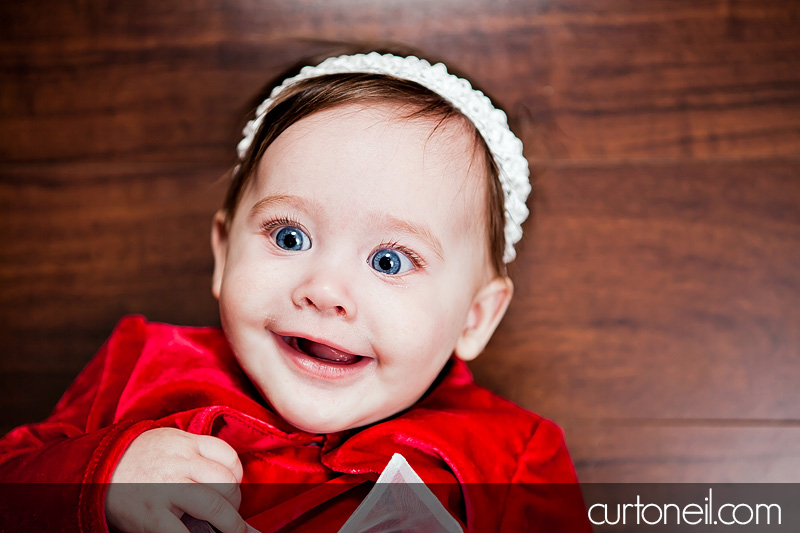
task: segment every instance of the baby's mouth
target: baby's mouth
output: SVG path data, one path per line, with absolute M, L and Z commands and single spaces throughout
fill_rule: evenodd
M 356 363 L 363 358 L 360 356 L 335 349 L 329 346 L 304 338 L 283 336 L 282 338 L 290 347 L 311 357 L 322 360 L 326 362 L 341 365 L 350 365 Z

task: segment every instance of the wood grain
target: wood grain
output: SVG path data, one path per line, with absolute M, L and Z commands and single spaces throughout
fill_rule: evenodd
M 753 157 L 798 155 L 800 136 L 800 33 L 796 31 L 799 9 L 795 1 L 696 2 L 655 1 L 645 4 L 617 1 L 505 2 L 500 10 L 494 3 L 475 0 L 457 6 L 425 1 L 369 3 L 353 9 L 349 2 L 246 2 L 231 0 L 210 5 L 196 0 L 181 2 L 179 8 L 165 9 L 159 1 L 121 3 L 14 2 L 0 7 L 0 20 L 4 20 L 0 72 L 4 80 L 0 101 L 2 143 L 0 157 L 7 161 L 93 159 L 130 153 L 172 159 L 175 150 L 206 148 L 223 161 L 232 153 L 235 110 L 277 69 L 320 47 L 303 39 L 402 41 L 432 52 L 469 71 L 475 81 L 495 95 L 530 132 L 532 157 L 547 159 L 591 159 Z
M 585 420 L 565 422 L 564 426 L 567 442 L 583 483 L 796 483 L 800 464 L 800 449 L 797 445 L 800 429 L 799 424 L 785 425 L 780 424 L 756 426 L 752 424 L 708 421 L 694 424 L 678 421 L 659 424 L 644 420 L 620 421 Z
M 527 407 L 561 420 L 587 411 L 601 417 L 800 419 L 797 392 L 800 375 L 800 168 L 796 161 L 759 161 L 553 168 L 537 182 L 542 197 L 530 237 L 513 269 L 518 290 L 507 317 L 486 352 L 473 365 L 478 378 Z

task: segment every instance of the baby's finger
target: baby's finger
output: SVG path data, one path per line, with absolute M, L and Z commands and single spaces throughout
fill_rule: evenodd
M 221 439 L 215 437 L 202 435 L 196 435 L 197 441 L 198 453 L 204 457 L 221 464 L 232 472 L 237 483 L 241 483 L 243 472 L 242 465 L 237 453 L 231 446 Z
M 187 533 L 187 529 L 180 519 L 172 513 L 165 509 L 162 509 L 161 512 L 155 513 L 151 516 L 147 518 L 146 523 L 142 525 L 144 526 L 144 531 L 150 533 Z
M 186 533 L 186 529 L 177 518 L 182 513 L 176 510 L 177 516 L 171 512 L 169 506 L 172 499 L 172 492 L 184 484 L 156 483 L 110 483 L 108 489 L 106 504 L 106 518 L 111 529 L 115 531 L 124 531 L 129 533 L 140 532 Z
M 185 512 L 181 520 L 189 531 L 189 533 L 216 533 L 216 531 L 208 522 L 197 519 Z M 247 523 L 248 533 L 260 533 L 260 532 L 248 524 Z
M 207 521 L 223 533 L 248 533 L 247 525 L 230 502 L 212 488 L 201 484 L 186 484 L 172 496 L 172 504 L 178 509 L 198 519 Z
M 238 510 L 241 502 L 241 494 L 238 482 L 234 475 L 228 468 L 217 462 L 199 456 L 196 460 L 191 462 L 190 469 L 188 476 L 192 481 L 205 485 L 212 488 L 226 499 Z

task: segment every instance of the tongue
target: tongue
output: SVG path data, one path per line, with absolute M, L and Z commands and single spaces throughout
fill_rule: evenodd
M 359 360 L 360 356 L 340 351 L 323 344 L 308 340 L 309 339 L 297 338 L 298 346 L 303 352 L 314 357 L 339 364 L 352 364 Z

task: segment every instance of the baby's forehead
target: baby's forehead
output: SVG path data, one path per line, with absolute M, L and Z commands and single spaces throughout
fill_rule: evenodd
M 450 147 L 458 149 L 470 148 L 478 145 L 475 141 L 475 130 L 464 116 L 456 111 L 446 115 L 437 111 L 430 112 L 408 103 L 383 99 L 358 103 L 349 103 L 338 105 L 314 112 L 291 125 L 287 130 L 303 129 L 307 132 L 322 129 L 321 126 L 345 127 L 349 130 L 366 130 L 377 134 L 389 129 L 401 129 L 404 134 L 415 137 L 429 149 L 440 149 Z
M 346 104 L 318 111 L 296 122 L 279 135 L 267 152 L 277 153 L 287 149 L 302 151 L 307 144 L 309 150 L 328 149 L 332 151 L 348 149 L 347 137 L 363 141 L 359 153 L 383 156 L 387 164 L 397 163 L 399 158 L 404 158 L 406 163 L 419 163 L 426 170 L 433 170 L 431 185 L 444 179 L 450 181 L 460 179 L 460 188 L 473 188 L 482 190 L 486 179 L 486 156 L 475 129 L 464 116 L 457 112 L 447 116 L 437 113 L 429 114 L 413 106 L 400 102 L 380 100 L 361 104 Z M 363 145 L 374 145 L 375 150 L 363 150 Z
M 413 208 L 419 203 L 436 208 L 436 212 L 427 215 L 457 217 L 453 222 L 467 229 L 483 219 L 487 173 L 485 161 L 476 142 L 475 132 L 461 115 L 456 114 L 448 117 L 429 116 L 404 104 L 380 101 L 367 104 L 348 104 L 319 111 L 294 123 L 278 136 L 265 152 L 258 170 L 260 185 L 280 189 L 280 194 L 287 194 L 311 176 L 319 181 L 309 192 L 323 197 L 320 180 L 333 180 L 348 188 L 353 195 L 366 197 L 370 191 L 377 195 L 391 195 L 400 207 Z

